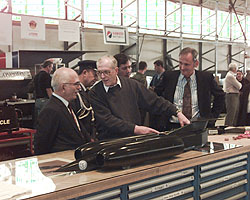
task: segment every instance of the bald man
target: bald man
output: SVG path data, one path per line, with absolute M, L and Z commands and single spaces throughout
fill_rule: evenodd
M 83 128 L 70 107 L 69 102 L 76 98 L 77 94 L 80 89 L 80 83 L 79 78 L 76 72 L 72 69 L 63 67 L 58 69 L 54 74 L 52 78 L 52 85 L 54 92 L 46 105 L 39 114 L 37 122 L 37 132 L 34 139 L 35 154 L 42 154 L 61 151 L 66 150 L 74 149 L 81 145 L 85 143 L 89 140 Z

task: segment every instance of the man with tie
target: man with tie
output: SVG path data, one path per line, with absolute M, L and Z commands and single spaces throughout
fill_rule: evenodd
M 176 105 L 178 109 L 182 110 L 183 114 L 190 120 L 194 118 L 217 118 L 221 112 L 224 107 L 225 99 L 225 94 L 222 89 L 217 83 L 214 78 L 213 74 L 208 72 L 195 70 L 198 66 L 199 62 L 197 57 L 198 53 L 195 49 L 187 47 L 181 50 L 179 54 L 179 70 L 169 71 L 163 74 L 163 78 L 159 85 L 155 87 L 155 92 Z M 177 117 L 168 116 L 169 120 L 165 125 L 165 129 L 178 128 L 179 124 Z M 165 120 L 163 120 L 158 123 L 165 123 Z M 213 97 L 213 103 L 212 100 L 212 95 Z
M 120 138 L 134 135 L 152 133 L 160 133 L 156 130 L 142 125 L 139 108 L 154 113 L 167 113 L 170 115 L 174 115 L 178 118 L 181 125 L 188 124 L 191 122 L 170 102 L 158 96 L 153 92 L 149 90 L 142 84 L 135 80 L 126 78 L 118 75 L 117 60 L 112 56 L 107 55 L 100 58 L 97 62 L 97 73 L 102 80 L 94 86 L 89 93 L 91 103 L 95 112 L 98 134 L 98 139 L 103 139 Z
M 66 68 L 62 67 L 62 68 L 57 69 L 53 75 L 51 83 L 54 91 L 50 99 L 46 105 L 40 113 L 38 117 L 37 124 L 37 133 L 35 134 L 34 141 L 35 154 L 42 154 L 61 151 L 66 150 L 74 149 L 88 141 L 87 137 L 69 103 L 71 101 L 77 97 L 77 94 L 80 89 L 80 83 L 79 78 L 76 72 L 70 68 Z

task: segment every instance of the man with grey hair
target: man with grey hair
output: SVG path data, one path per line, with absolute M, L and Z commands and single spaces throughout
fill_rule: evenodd
M 126 78 L 118 75 L 117 60 L 112 56 L 107 55 L 100 58 L 97 62 L 97 75 L 101 78 L 101 82 L 97 83 L 90 92 L 90 100 L 94 110 L 97 124 L 98 138 L 103 139 L 120 138 L 139 134 L 160 133 L 156 130 L 142 125 L 139 108 L 157 114 L 168 113 L 177 116 L 181 125 L 188 124 L 191 122 L 170 102 L 158 96 L 153 92 L 149 90 L 142 84 L 135 80 Z
M 226 107 L 227 113 L 225 121 L 225 125 L 232 126 L 236 126 L 237 124 L 237 120 L 239 109 L 239 90 L 241 89 L 242 85 L 236 78 L 237 68 L 238 68 L 236 63 L 230 63 L 228 69 L 229 67 L 229 70 L 225 78 L 224 85 L 224 87 L 223 88 L 226 93 Z
M 72 69 L 63 67 L 58 69 L 54 74 L 52 78 L 52 86 L 54 91 L 50 99 L 46 105 L 39 114 L 37 122 L 37 132 L 35 135 L 34 142 L 35 154 L 42 154 L 61 151 L 66 150 L 74 149 L 88 141 L 88 138 L 84 132 L 80 123 L 77 119 L 69 103 L 71 101 L 77 97 L 77 94 L 80 88 L 80 83 L 79 78 L 76 72 Z

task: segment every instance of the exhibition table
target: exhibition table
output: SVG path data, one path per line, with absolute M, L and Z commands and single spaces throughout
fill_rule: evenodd
M 86 172 L 53 172 L 60 167 L 74 160 L 74 151 L 68 151 L 55 153 L 8 161 L 0 163 L 0 176 L 1 186 L 0 199 L 21 199 L 25 198 L 34 199 L 86 199 L 90 200 L 97 199 L 99 200 L 104 199 L 133 199 L 137 200 L 154 199 L 237 199 L 249 199 L 249 158 L 250 146 L 242 146 L 238 145 L 217 143 L 210 140 L 208 147 L 184 152 L 174 157 L 152 163 L 148 162 L 128 169 L 102 169 Z

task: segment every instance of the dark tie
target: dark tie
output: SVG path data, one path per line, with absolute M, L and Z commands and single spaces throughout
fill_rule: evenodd
M 73 119 L 76 124 L 77 128 L 78 126 L 79 131 L 81 131 L 81 129 L 78 121 L 75 114 L 74 113 L 74 112 L 70 104 L 68 104 L 68 108 Z
M 193 118 L 192 117 L 192 109 L 191 94 L 190 82 L 190 78 L 186 78 L 187 82 L 184 88 L 183 101 L 183 106 L 182 111 L 185 116 L 189 119 Z

